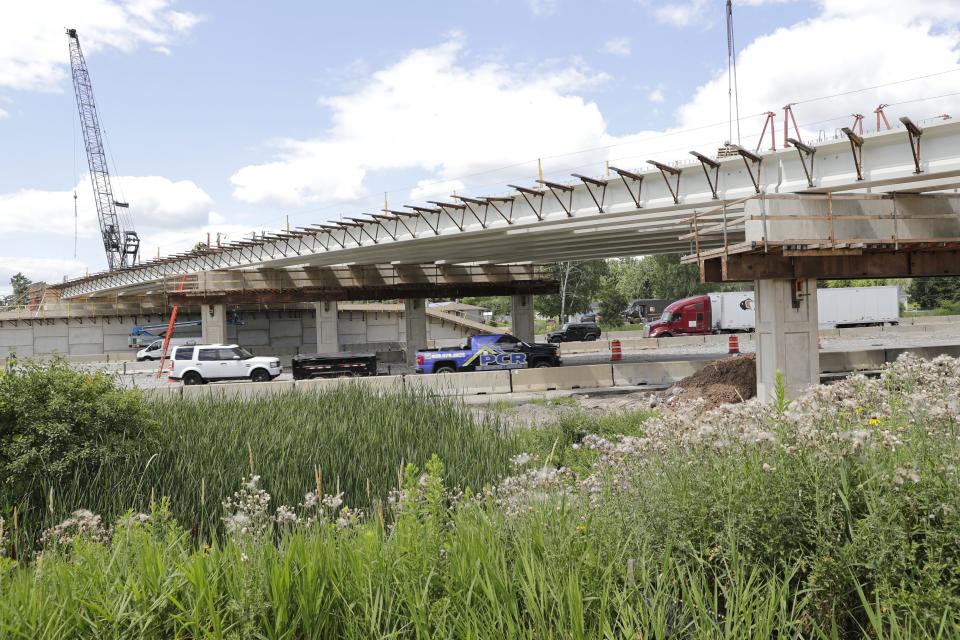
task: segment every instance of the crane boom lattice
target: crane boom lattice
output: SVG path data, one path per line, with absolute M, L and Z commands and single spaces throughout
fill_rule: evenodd
M 126 209 L 129 205 L 115 200 L 111 184 L 101 129 L 98 118 L 90 77 L 75 29 L 68 29 L 70 56 L 73 81 L 93 192 L 97 210 L 100 229 L 108 264 L 110 270 L 137 264 L 140 242 L 129 216 L 118 215 L 118 208 Z

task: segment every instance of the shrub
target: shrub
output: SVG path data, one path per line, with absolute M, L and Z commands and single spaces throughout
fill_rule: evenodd
M 0 492 L 18 502 L 44 492 L 62 479 L 128 458 L 140 444 L 155 437 L 155 424 L 140 393 L 121 389 L 111 376 L 101 373 L 82 372 L 71 368 L 62 360 L 58 359 L 48 363 L 21 361 L 0 374 Z

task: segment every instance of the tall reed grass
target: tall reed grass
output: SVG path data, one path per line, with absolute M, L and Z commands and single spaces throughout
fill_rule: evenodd
M 134 454 L 124 461 L 91 469 L 85 468 L 69 477 L 60 477 L 33 493 L 32 499 L 6 494 L 0 483 L 0 505 L 6 510 L 8 523 L 14 506 L 18 511 L 20 542 L 29 546 L 43 529 L 57 523 L 77 508 L 89 509 L 110 522 L 129 509 L 146 511 L 152 498 L 168 495 L 177 520 L 193 530 L 196 537 L 207 538 L 218 529 L 222 515 L 221 501 L 235 490 L 241 478 L 253 472 L 263 477 L 264 486 L 280 503 L 297 504 L 308 490 L 320 489 L 332 493 L 342 492 L 350 506 L 368 507 L 397 485 L 398 472 L 405 463 L 423 464 L 435 453 L 446 461 L 446 480 L 449 484 L 478 489 L 497 480 L 509 470 L 509 457 L 514 454 L 514 437 L 493 417 L 479 418 L 461 403 L 415 391 L 382 395 L 369 392 L 356 385 L 344 385 L 320 394 L 295 392 L 244 401 L 216 396 L 195 400 L 149 402 L 149 410 L 161 424 L 152 443 L 133 443 Z

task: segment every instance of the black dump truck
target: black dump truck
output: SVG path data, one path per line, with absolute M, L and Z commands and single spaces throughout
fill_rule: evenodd
M 377 359 L 375 354 L 333 353 L 331 354 L 302 354 L 293 357 L 292 362 L 293 376 L 295 380 L 301 380 L 314 378 L 357 377 L 373 376 L 377 375 Z

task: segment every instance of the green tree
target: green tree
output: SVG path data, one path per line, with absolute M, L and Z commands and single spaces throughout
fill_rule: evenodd
M 618 325 L 621 321 L 621 315 L 629 303 L 629 299 L 621 290 L 618 285 L 621 282 L 612 269 L 610 273 L 604 277 L 599 295 L 599 314 L 602 322 L 609 325 Z
M 930 278 L 915 278 L 910 286 L 909 291 L 912 301 L 921 308 L 930 309 L 942 306 L 949 306 L 960 303 L 960 277 L 932 277 Z
M 12 306 L 26 305 L 29 300 L 29 288 L 32 283 L 29 279 L 20 272 L 18 272 L 11 277 L 10 282 L 12 290 L 11 295 L 6 298 L 6 304 Z
M 717 290 L 733 290 L 743 288 L 739 283 L 726 284 L 708 283 L 700 283 L 699 270 L 696 264 L 681 264 L 679 255 L 653 255 L 640 258 L 628 258 L 611 261 L 610 270 L 616 279 L 619 292 L 629 300 L 640 298 L 659 298 L 672 300 Z
M 610 271 L 606 260 L 590 260 L 581 262 L 564 262 L 552 264 L 549 270 L 549 275 L 560 283 L 561 291 L 557 294 L 542 295 L 535 298 L 535 310 L 545 317 L 554 317 L 562 322 L 569 315 L 588 311 L 592 302 L 599 297 L 604 278 Z

